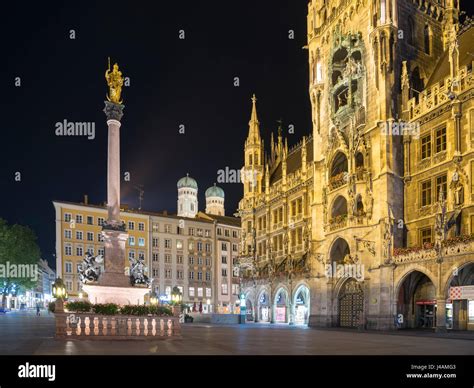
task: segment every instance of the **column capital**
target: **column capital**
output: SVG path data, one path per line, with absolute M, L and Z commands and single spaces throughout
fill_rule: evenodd
M 113 103 L 109 101 L 105 101 L 104 113 L 106 114 L 107 120 L 117 120 L 119 123 L 123 115 L 123 110 L 125 106 L 121 104 L 119 104 Z

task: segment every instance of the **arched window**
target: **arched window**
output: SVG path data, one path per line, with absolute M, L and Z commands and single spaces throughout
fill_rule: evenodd
M 413 19 L 410 15 L 407 20 L 406 37 L 407 43 L 413 46 L 414 44 L 414 37 L 415 29 L 414 31 L 415 26 L 413 20 Z
M 424 29 L 424 50 L 427 55 L 431 55 L 432 51 L 432 34 L 431 29 L 427 24 Z
M 252 156 L 250 153 L 249 158 L 249 165 L 250 165 L 254 164 L 252 163 L 253 159 L 252 160 Z

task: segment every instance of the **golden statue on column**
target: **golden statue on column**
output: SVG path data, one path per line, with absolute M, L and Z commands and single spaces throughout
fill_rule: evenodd
M 122 104 L 121 95 L 122 88 L 124 81 L 124 79 L 117 63 L 113 64 L 113 69 L 111 72 L 110 65 L 110 58 L 109 56 L 108 68 L 105 73 L 105 77 L 109 88 L 109 94 L 107 94 L 107 100 L 113 103 L 118 104 Z

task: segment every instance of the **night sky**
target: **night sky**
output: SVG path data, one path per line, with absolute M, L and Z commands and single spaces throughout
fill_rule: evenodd
M 200 211 L 205 207 L 204 191 L 216 181 L 219 168 L 241 169 L 243 162 L 243 146 L 248 130 L 252 93 L 256 93 L 261 130 L 269 150 L 270 131 L 276 132 L 278 119 L 283 119 L 285 129 L 291 123 L 296 133 L 287 135 L 290 146 L 311 132 L 310 102 L 308 96 L 308 72 L 306 44 L 306 0 L 181 1 L 71 2 L 67 5 L 53 2 L 7 2 L 2 5 L 3 20 L 0 24 L 3 58 L 0 64 L 1 143 L 0 184 L 2 205 L 0 215 L 9 222 L 30 225 L 38 235 L 42 256 L 54 266 L 55 217 L 52 199 L 79 202 L 88 194 L 90 203 L 103 203 L 106 199 L 107 126 L 103 108 L 107 87 L 104 77 L 108 56 L 118 62 L 124 75 L 130 77 L 131 85 L 123 90 L 125 108 L 121 132 L 121 170 L 131 172 L 131 182 L 122 182 L 122 202 L 134 208 L 138 208 L 138 193 L 133 186 L 143 184 L 145 192 L 143 210 L 175 212 L 177 196 L 176 181 L 187 173 L 198 181 Z M 63 120 L 96 123 L 96 136 L 93 141 L 83 137 L 59 137 L 55 135 L 55 123 Z M 226 191 L 226 215 L 234 214 L 242 193 L 242 185 L 237 182 L 220 185 Z M 464 0 L 461 6 L 471 14 L 473 5 Z M 178 134 L 180 124 L 185 125 L 185 135 Z M 16 171 L 21 172 L 21 182 L 14 181 Z M 179 40 L 179 30 L 185 30 L 185 40 Z M 15 77 L 21 77 L 21 87 L 15 87 Z M 234 87 L 234 77 L 240 77 L 240 87 Z M 288 39 L 288 30 L 294 30 L 294 40 Z M 70 29 L 75 31 L 75 40 L 70 39 Z
M 276 131 L 278 118 L 295 127 L 295 134 L 288 135 L 290 146 L 311 130 L 310 106 L 307 92 L 308 80 L 307 51 L 302 49 L 306 42 L 306 1 L 282 0 L 234 1 L 103 2 L 98 4 L 81 1 L 65 5 L 52 2 L 8 2 L 2 5 L 3 20 L 0 26 L 3 54 L 0 69 L 1 95 L 1 148 L 0 179 L 2 204 L 0 216 L 9 222 L 30 225 L 38 235 L 42 256 L 54 266 L 55 216 L 52 200 L 80 202 L 87 193 L 91 204 L 106 201 L 107 126 L 103 108 L 107 87 L 104 77 L 108 56 L 118 62 L 124 75 L 130 77 L 131 85 L 122 91 L 125 107 L 121 133 L 121 170 L 131 172 L 131 182 L 122 182 L 122 202 L 138 208 L 138 194 L 134 185 L 145 185 L 143 210 L 175 212 L 177 196 L 176 181 L 187 173 L 198 181 L 200 211 L 205 207 L 204 191 L 217 180 L 217 171 L 226 167 L 239 170 L 243 164 L 243 146 L 248 130 L 252 93 L 256 93 L 261 131 L 269 146 L 270 131 Z M 55 135 L 55 123 L 63 120 L 96 123 L 96 136 L 93 141 L 83 137 L 59 137 Z M 226 215 L 234 214 L 242 193 L 241 183 L 220 185 L 226 191 Z M 288 39 L 289 29 L 295 30 L 295 39 Z M 16 171 L 21 172 L 21 182 L 14 181 Z M 185 30 L 185 40 L 179 40 L 179 30 Z M 21 87 L 15 87 L 15 77 L 21 77 Z M 234 87 L 234 77 L 240 77 L 240 87 Z M 179 124 L 185 125 L 185 135 L 179 134 Z M 75 30 L 76 38 L 70 40 L 70 30 Z

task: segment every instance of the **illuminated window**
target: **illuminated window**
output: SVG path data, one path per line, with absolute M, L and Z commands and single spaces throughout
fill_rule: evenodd
M 447 175 L 445 174 L 446 175 L 438 176 L 436 179 L 436 201 L 440 200 L 439 199 L 440 191 L 442 191 L 444 197 L 446 200 L 447 192 Z
M 429 228 L 425 228 L 420 230 L 420 245 L 423 246 L 426 244 L 431 244 L 432 242 L 432 231 L 431 227 Z

